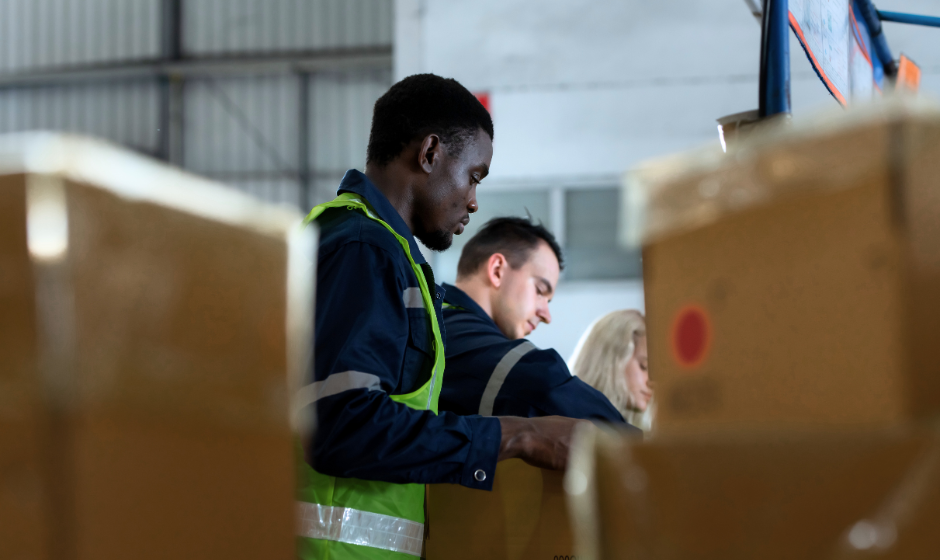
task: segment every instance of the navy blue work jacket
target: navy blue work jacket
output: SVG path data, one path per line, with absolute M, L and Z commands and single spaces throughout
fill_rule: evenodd
M 339 208 L 326 210 L 317 221 L 320 231 L 317 271 L 313 387 L 317 421 L 313 444 L 306 452 L 308 462 L 322 474 L 396 483 L 455 483 L 474 488 L 491 489 L 501 438 L 501 427 L 497 419 L 415 410 L 392 400 L 389 395 L 411 393 L 429 380 L 433 366 L 433 336 L 429 317 L 421 299 L 417 278 L 398 240 L 383 226 L 360 212 Z M 441 329 L 443 290 L 434 284 L 433 276 L 408 227 L 389 201 L 360 171 L 349 170 L 338 190 L 363 196 L 381 219 L 408 241 L 414 262 L 422 267 L 432 294 Z
M 623 417 L 603 394 L 571 374 L 565 362 L 554 349 L 541 350 L 525 339 L 511 340 L 502 333 L 496 324 L 473 299 L 457 287 L 445 284 L 446 292 L 444 314 L 446 329 L 446 350 L 447 368 L 439 409 L 462 414 L 533 417 L 556 415 L 589 420 L 624 423 Z

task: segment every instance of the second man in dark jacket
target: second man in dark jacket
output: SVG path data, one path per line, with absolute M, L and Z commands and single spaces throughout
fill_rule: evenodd
M 525 339 L 541 323 L 551 322 L 549 305 L 556 288 L 563 262 L 558 243 L 547 229 L 524 218 L 506 217 L 490 220 L 464 247 L 459 262 L 456 286 L 446 285 L 444 312 L 447 369 L 440 399 L 441 409 L 465 415 L 538 417 L 551 415 L 623 423 L 622 416 L 604 395 L 572 375 L 562 357 L 553 349 L 541 350 Z

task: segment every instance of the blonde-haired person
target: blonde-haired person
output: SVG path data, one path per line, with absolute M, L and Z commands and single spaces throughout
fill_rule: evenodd
M 653 393 L 649 379 L 645 324 L 644 316 L 636 310 L 617 310 L 602 317 L 589 327 L 571 359 L 571 371 L 578 377 L 605 395 L 629 423 L 647 432 L 651 429 L 654 412 Z

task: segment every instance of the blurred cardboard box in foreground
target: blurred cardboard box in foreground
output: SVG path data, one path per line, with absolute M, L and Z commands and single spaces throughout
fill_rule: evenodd
M 571 558 L 573 554 L 573 540 L 562 485 L 562 473 L 532 467 L 520 460 L 514 459 L 498 463 L 492 492 L 485 492 L 456 485 L 439 484 L 428 486 L 428 518 L 429 534 L 426 543 L 426 557 L 430 560 L 542 560 L 556 558 Z
M 935 528 L 940 511 L 940 431 L 928 429 L 906 429 L 764 434 L 749 433 L 662 437 L 642 443 L 612 430 L 589 427 L 580 434 L 565 481 L 571 504 L 579 559 L 740 560 L 875 558 L 940 558 L 940 533 Z
M 311 275 L 300 269 L 314 244 L 310 232 L 298 233 L 299 214 L 260 203 L 215 184 L 96 141 L 45 134 L 0 137 L 0 369 L 0 557 L 45 559 L 288 558 L 294 557 L 293 448 L 287 408 L 287 371 L 297 371 L 307 342 Z
M 759 427 L 879 426 L 935 417 L 940 411 L 940 362 L 936 337 L 940 329 L 940 111 L 900 100 L 754 136 L 732 156 L 718 151 L 673 157 L 626 177 L 624 241 L 642 244 L 651 372 L 658 392 L 657 430 L 663 433 L 692 430 L 707 431 L 736 426 Z

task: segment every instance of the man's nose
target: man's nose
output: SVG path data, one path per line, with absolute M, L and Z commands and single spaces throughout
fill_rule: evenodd
M 547 302 L 539 310 L 537 314 L 541 319 L 544 323 L 549 324 L 551 321 L 551 315 Z
M 469 213 L 474 213 L 478 211 L 478 206 L 476 198 L 476 187 L 474 186 L 471 192 L 471 195 L 467 205 L 467 209 Z

